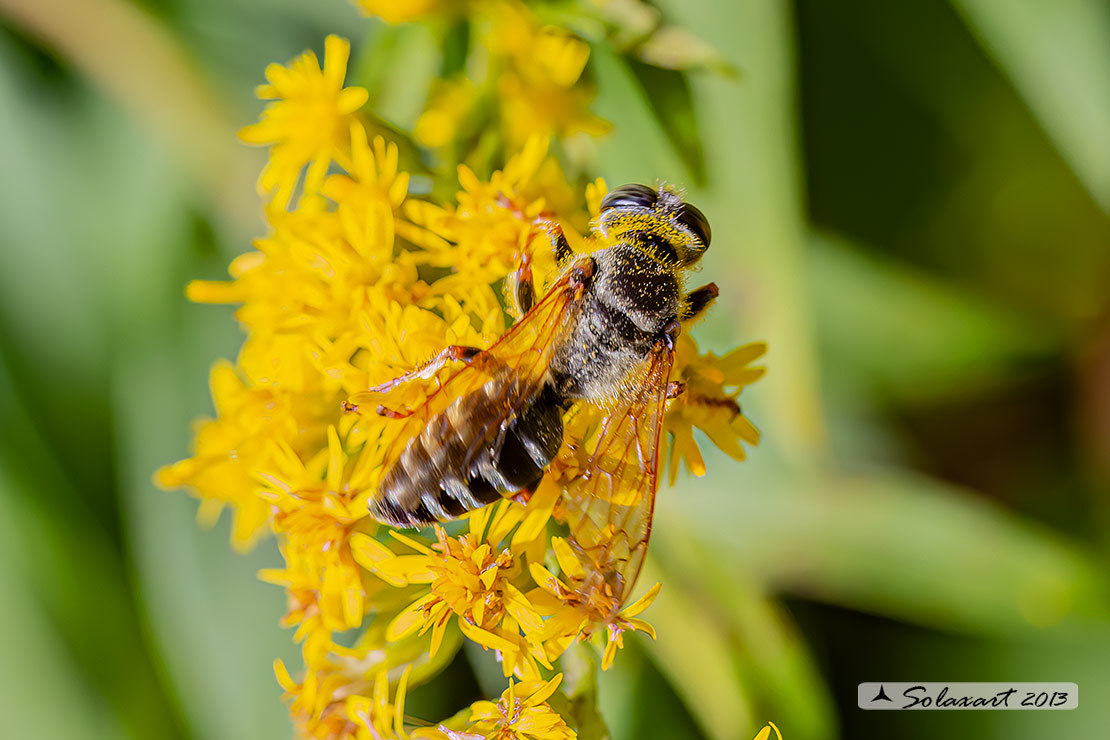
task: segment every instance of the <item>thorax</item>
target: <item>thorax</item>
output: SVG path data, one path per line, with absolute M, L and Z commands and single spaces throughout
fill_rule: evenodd
M 664 264 L 635 246 L 620 244 L 592 254 L 597 265 L 592 280 L 586 287 L 574 324 L 554 354 L 551 369 L 557 392 L 569 399 L 586 399 L 599 401 L 619 394 L 638 364 L 646 357 L 664 326 L 677 315 L 681 299 L 681 289 L 675 269 Z

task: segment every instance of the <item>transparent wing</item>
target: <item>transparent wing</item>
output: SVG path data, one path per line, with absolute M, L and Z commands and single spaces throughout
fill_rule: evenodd
M 669 379 L 674 359 L 674 351 L 660 342 L 642 364 L 631 387 L 603 414 L 588 420 L 583 444 L 577 448 L 566 447 L 559 463 L 565 488 L 560 514 L 569 526 L 571 543 L 581 559 L 584 570 L 600 575 L 618 603 L 623 604 L 638 576 L 647 548 L 659 475 L 659 452 Z
M 479 392 L 497 392 L 497 412 L 484 418 L 483 428 L 477 429 L 469 448 L 474 452 L 502 432 L 505 426 L 541 390 L 557 338 L 573 324 L 573 313 L 579 309 L 582 290 L 582 274 L 571 270 L 552 285 L 544 297 L 504 335 L 488 348 L 466 357 L 458 364 L 443 360 L 431 363 L 396 380 L 351 396 L 345 407 L 363 413 L 377 413 L 390 419 L 382 436 L 386 446 L 380 459 L 385 470 L 398 459 L 415 436 L 419 435 L 432 419 L 444 413 L 458 400 Z

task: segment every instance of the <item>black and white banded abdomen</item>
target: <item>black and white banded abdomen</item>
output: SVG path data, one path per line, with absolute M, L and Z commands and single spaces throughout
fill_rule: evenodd
M 512 385 L 518 381 L 506 373 L 491 380 L 475 393 L 454 400 L 445 411 L 431 419 L 421 433 L 412 439 L 384 476 L 375 497 L 369 503 L 370 514 L 378 520 L 400 527 L 413 527 L 456 518 L 509 494 L 525 489 L 534 490 L 562 443 L 564 405 L 547 385 L 514 416 L 504 421 L 507 400 L 518 395 Z

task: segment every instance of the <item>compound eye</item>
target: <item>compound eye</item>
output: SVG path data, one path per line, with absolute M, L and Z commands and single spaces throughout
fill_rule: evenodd
M 649 208 L 654 205 L 658 196 L 657 191 L 647 186 L 639 184 L 627 184 L 619 187 L 608 193 L 603 200 L 600 208 L 601 212 L 620 207 L 636 207 Z
M 704 214 L 696 207 L 688 203 L 684 203 L 682 213 L 678 216 L 677 220 L 691 230 L 700 240 L 705 248 L 709 246 L 711 239 L 711 228 Z

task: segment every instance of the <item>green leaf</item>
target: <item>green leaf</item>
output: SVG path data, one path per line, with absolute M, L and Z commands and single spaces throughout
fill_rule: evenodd
M 658 181 L 683 182 L 686 176 L 686 168 L 671 145 L 659 121 L 652 112 L 650 104 L 641 86 L 626 63 L 603 44 L 593 45 L 589 68 L 596 75 L 599 94 L 593 107 L 600 116 L 613 124 L 613 131 L 598 140 L 598 155 L 597 170 L 605 175 L 611 187 L 626 182 L 654 183 Z
M 439 75 L 440 79 L 449 79 L 454 75 L 464 71 L 471 46 L 471 23 L 465 17 L 450 24 L 444 33 L 442 44 L 443 50 L 443 63 Z
M 0 710 L 3 714 L 5 735 L 14 738 L 38 738 L 42 740 L 70 740 L 77 738 L 120 739 L 131 736 L 104 701 L 99 687 L 89 684 L 70 654 L 50 615 L 37 601 L 19 564 L 28 558 L 30 551 L 21 547 L 22 536 L 39 534 L 32 528 L 16 527 L 17 522 L 4 496 L 0 494 L 0 590 L 4 595 L 6 607 L 0 611 L 0 632 L 9 638 L 0 642 L 0 662 L 10 674 L 0 695 Z M 14 491 L 15 485 L 0 467 L 0 491 Z
M 768 374 L 753 393 L 761 426 L 773 425 L 778 433 L 768 439 L 800 464 L 808 464 L 826 445 L 824 413 L 820 396 L 811 300 L 805 278 L 805 219 L 796 131 L 796 100 L 793 26 L 787 3 L 690 3 L 668 0 L 662 4 L 669 17 L 722 51 L 729 63 L 746 72 L 741 85 L 709 74 L 691 78 L 706 142 L 712 142 L 707 163 L 709 187 L 687 195 L 706 214 L 713 226 L 714 240 L 703 261 L 705 275 L 721 288 L 716 306 L 694 332 L 703 348 L 723 352 L 754 338 L 769 343 Z
M 730 462 L 713 450 L 707 456 L 710 472 L 706 478 L 685 481 L 681 497 L 660 495 L 655 519 L 663 529 L 672 519 L 699 533 L 712 557 L 727 571 L 733 568 L 767 588 L 780 589 L 818 600 L 932 627 L 984 635 L 1042 636 L 1108 623 L 1110 612 L 1100 567 L 1089 553 L 1048 529 L 977 498 L 973 493 L 921 476 L 899 471 L 877 471 L 852 476 L 829 473 L 809 475 L 777 467 L 759 456 L 745 466 L 743 492 L 715 472 Z
M 789 723 L 793 740 L 826 740 L 833 737 L 832 729 L 835 725 L 833 704 L 812 656 L 785 610 L 759 590 L 748 578 L 743 570 L 729 567 L 697 538 L 696 531 L 683 531 L 677 523 L 670 521 L 658 528 L 652 543 L 653 556 L 665 574 L 665 589 L 681 583 L 689 598 L 723 625 L 725 637 L 721 647 L 730 651 L 744 686 L 750 692 L 754 717 L 759 721 L 767 719 Z M 644 617 L 652 621 L 651 610 Z
M 810 238 L 812 248 L 807 266 L 821 346 L 841 380 L 867 385 L 897 396 L 918 398 L 969 391 L 1010 376 L 1015 366 L 1053 357 L 1062 349 L 1062 341 L 1048 324 L 1018 314 L 891 259 L 874 256 L 840 238 L 817 233 Z
M 575 641 L 559 659 L 559 667 L 564 677 L 558 693 L 566 696 L 568 703 L 566 710 L 577 733 L 579 740 L 609 740 L 611 734 L 599 710 L 598 701 L 598 681 L 599 661 L 596 649 L 590 643 Z
M 674 150 L 684 164 L 697 185 L 704 187 L 707 177 L 705 154 L 689 81 L 685 72 L 654 66 L 626 56 L 623 60 L 640 86 L 653 114 Z
M 103 259 L 104 241 L 134 244 L 135 230 L 157 207 L 146 181 L 119 183 L 116 154 L 123 146 L 153 172 L 165 161 L 152 155 L 114 109 L 98 99 L 79 95 L 58 99 L 59 90 L 82 89 L 72 80 L 55 88 L 14 52 L 6 35 L 0 41 L 0 155 L 7 164 L 0 172 L 0 219 L 5 225 L 5 246 L 0 252 L 0 466 L 4 480 L 0 484 L 0 552 L 10 608 L 2 626 L 21 643 L 0 658 L 5 666 L 39 661 L 32 651 L 43 650 L 42 665 L 20 670 L 19 683 L 46 688 L 54 710 L 29 700 L 15 710 L 51 726 L 60 706 L 91 723 L 76 734 L 125 732 L 133 737 L 180 737 L 186 732 L 171 689 L 162 679 L 160 658 L 145 639 L 145 615 L 132 581 L 115 478 L 109 386 L 114 303 L 105 275 L 128 274 L 132 264 Z M 139 278 L 128 288 L 141 301 L 148 286 Z M 52 729 L 25 733 L 6 727 L 17 736 L 38 737 Z M 28 700 L 22 689 L 15 691 L 13 702 Z M 57 115 L 63 104 L 68 115 Z
M 0 610 L 0 633 L 13 638 L 0 641 L 0 665 L 18 668 L 18 680 L 7 681 L 0 695 L 0 708 L 6 718 L 5 733 L 13 737 L 113 737 L 136 736 L 180 737 L 180 730 L 138 633 L 141 629 L 120 557 L 109 534 L 93 517 L 97 513 L 88 503 L 72 505 L 66 502 L 81 499 L 72 492 L 65 474 L 65 462 L 52 455 L 46 440 L 40 438 L 0 355 L 0 584 L 7 608 Z M 58 704 L 64 704 L 67 711 L 58 713 Z
M 1105 212 L 1110 213 L 1110 44 L 1110 12 L 1106 3 L 1095 0 L 1059 0 L 1050 3 L 1039 0 L 953 0 L 953 4 L 1029 106 L 1068 163 Z
M 441 70 L 442 54 L 436 38 L 427 26 L 413 23 L 394 25 L 376 22 L 362 44 L 347 84 L 365 87 L 370 95 L 367 108 L 391 126 L 407 131 L 411 131 L 425 104 L 432 82 Z
M 643 583 L 663 582 L 664 586 L 655 601 L 642 617 L 653 625 L 658 635 L 656 642 L 645 645 L 645 652 L 667 678 L 699 726 L 711 740 L 732 740 L 746 736 L 755 719 L 751 690 L 741 680 L 727 626 L 719 614 L 707 609 L 686 584 L 663 573 L 654 559 L 648 558 L 641 577 Z M 632 639 L 651 640 L 642 636 Z
M 105 417 L 110 418 L 115 490 L 131 563 L 128 574 L 144 619 L 145 642 L 181 704 L 195 734 L 202 738 L 258 738 L 288 735 L 290 725 L 271 663 L 281 657 L 295 674 L 301 662 L 290 632 L 277 625 L 287 606 L 283 590 L 257 581 L 257 570 L 282 563 L 272 540 L 245 557 L 231 551 L 226 520 L 213 530 L 203 530 L 196 524 L 196 502 L 184 493 L 158 491 L 150 480 L 157 467 L 187 456 L 190 422 L 211 411 L 206 372 L 211 361 L 234 352 L 242 339 L 228 309 L 190 305 L 181 293 L 188 279 L 204 271 L 223 272 L 223 258 L 208 252 L 206 264 L 185 259 L 194 245 L 186 208 L 189 201 L 183 177 L 165 153 L 137 134 L 110 108 L 75 120 L 75 132 L 89 152 L 89 174 L 113 186 L 94 189 L 87 194 L 94 217 L 84 221 L 84 237 L 75 241 L 97 271 L 71 269 L 97 290 L 105 310 L 103 331 L 112 337 Z M 216 230 L 214 242 L 236 245 L 227 231 Z M 51 246 L 74 258 L 73 243 Z

